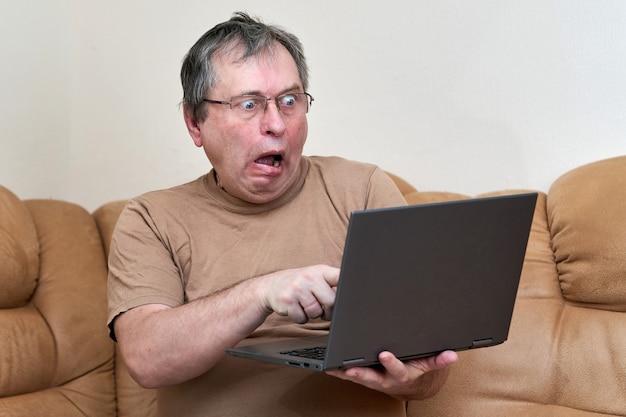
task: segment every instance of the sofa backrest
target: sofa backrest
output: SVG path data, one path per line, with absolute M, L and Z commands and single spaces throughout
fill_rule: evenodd
M 564 175 L 554 182 L 547 195 L 541 194 L 537 204 L 508 341 L 498 346 L 459 353 L 460 361 L 452 367 L 448 381 L 439 394 L 429 400 L 409 403 L 409 415 L 424 417 L 461 415 L 466 416 L 569 416 L 626 415 L 626 155 L 579 167 Z
M 107 270 L 100 236 L 93 217 L 82 208 L 71 203 L 49 200 L 21 201 L 6 188 L 0 187 L 0 415 L 21 416 L 115 416 L 115 390 L 113 376 L 113 345 L 102 328 L 106 318 L 106 278 Z
M 555 181 L 548 193 L 539 195 L 508 341 L 502 345 L 460 353 L 461 361 L 453 366 L 447 383 L 433 399 L 409 403 L 408 416 L 561 416 L 626 415 L 626 233 L 626 156 L 593 163 L 573 170 Z M 130 377 L 106 330 L 106 255 L 115 223 L 125 203 L 115 202 L 104 205 L 91 215 L 72 203 L 50 200 L 21 200 L 0 185 L 0 416 L 156 416 L 155 391 L 140 388 Z M 394 175 L 410 205 L 470 197 L 446 192 L 420 192 Z

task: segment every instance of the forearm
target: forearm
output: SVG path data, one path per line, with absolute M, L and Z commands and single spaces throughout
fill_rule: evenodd
M 115 330 L 122 354 L 132 376 L 142 386 L 152 388 L 176 384 L 198 376 L 207 371 L 221 359 L 225 349 L 233 346 L 246 337 L 264 321 L 271 311 L 266 307 L 260 294 L 261 278 L 254 278 L 222 291 L 176 308 L 159 305 L 150 305 L 135 308 L 121 315 L 115 322 Z

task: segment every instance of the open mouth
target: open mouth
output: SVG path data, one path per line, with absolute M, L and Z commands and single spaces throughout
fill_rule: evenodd
M 273 154 L 275 155 L 267 155 L 263 157 L 256 160 L 255 162 L 258 164 L 266 165 L 275 167 L 279 167 L 281 164 L 283 159 L 281 155 L 277 154 Z

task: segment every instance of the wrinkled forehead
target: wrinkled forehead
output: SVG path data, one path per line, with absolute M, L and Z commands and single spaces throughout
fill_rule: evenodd
M 287 77 L 289 85 L 297 84 L 301 84 L 300 76 L 294 59 L 284 46 L 277 42 L 269 46 L 255 49 L 253 54 L 245 46 L 240 43 L 236 43 L 217 51 L 212 58 L 212 62 L 216 77 L 216 82 L 215 86 L 224 82 L 229 82 L 241 76 L 244 76 L 249 68 L 263 68 L 267 70 L 264 74 L 273 74 L 274 77 Z

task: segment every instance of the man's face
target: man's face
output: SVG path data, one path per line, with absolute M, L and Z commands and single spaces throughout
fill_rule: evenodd
M 287 116 L 278 111 L 274 98 L 285 93 L 300 93 L 304 92 L 295 62 L 287 50 L 281 44 L 276 44 L 273 55 L 263 54 L 240 62 L 235 54 L 220 54 L 212 59 L 220 80 L 206 98 L 221 101 L 230 101 L 232 97 L 249 94 L 254 94 L 273 98 L 268 101 L 266 110 L 249 119 L 243 118 L 226 105 L 206 103 L 209 107 L 207 117 L 203 122 L 195 120 L 185 111 L 186 123 L 195 144 L 203 147 L 220 180 L 220 184 L 229 194 L 251 203 L 264 203 L 274 200 L 284 193 L 296 175 L 308 131 L 306 114 L 291 115 Z

